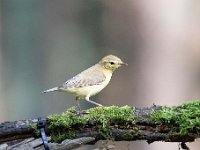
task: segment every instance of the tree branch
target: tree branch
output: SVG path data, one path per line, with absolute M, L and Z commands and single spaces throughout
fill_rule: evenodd
M 115 106 L 107 107 L 98 107 L 86 110 L 85 110 L 81 116 L 79 116 L 74 108 L 68 110 L 60 115 L 51 115 L 46 118 L 46 131 L 48 136 L 51 136 L 51 141 L 56 143 L 68 139 L 93 138 L 88 141 L 89 142 L 93 141 L 93 143 L 99 140 L 111 139 L 117 141 L 124 141 L 145 140 L 149 143 L 156 141 L 175 142 L 191 142 L 200 137 L 200 101 L 199 100 L 191 102 L 178 106 L 174 107 L 170 107 L 154 106 L 147 108 L 136 108 L 128 106 L 120 107 Z M 5 143 L 12 145 L 18 143 L 22 140 L 32 137 L 39 138 L 38 130 L 36 129 L 37 119 L 30 119 L 28 120 L 24 120 L 9 122 L 5 122 L 0 124 L 0 144 Z

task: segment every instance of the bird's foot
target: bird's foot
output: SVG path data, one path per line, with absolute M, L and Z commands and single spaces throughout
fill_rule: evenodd
M 82 116 L 87 114 L 89 113 L 83 110 L 80 110 L 82 109 L 78 106 L 77 105 L 75 113 L 76 115 L 81 117 Z
M 76 111 L 76 115 L 80 117 L 84 115 L 89 114 L 88 112 L 82 111 Z

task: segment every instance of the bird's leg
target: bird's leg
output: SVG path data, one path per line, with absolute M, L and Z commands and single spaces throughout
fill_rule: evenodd
M 96 102 L 90 100 L 89 97 L 86 97 L 85 100 L 89 102 L 98 106 L 104 106 Z
M 82 114 L 81 107 L 80 106 L 79 99 L 80 98 L 76 97 L 76 101 L 78 109 L 78 110 L 77 114 L 80 115 Z
M 77 104 L 78 110 L 81 111 L 81 109 L 80 105 L 79 100 L 76 100 Z
M 78 108 L 77 115 L 81 117 L 82 115 L 87 114 L 89 113 L 86 112 L 81 110 L 80 103 L 79 102 L 80 98 L 76 97 L 77 106 Z

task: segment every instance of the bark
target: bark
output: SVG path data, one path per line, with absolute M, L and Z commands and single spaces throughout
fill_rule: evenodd
M 134 124 L 129 123 L 124 123 L 118 122 L 110 124 L 108 129 L 109 137 L 116 141 L 124 141 L 145 140 L 149 143 L 156 141 L 175 142 L 180 142 L 184 143 L 187 142 L 191 142 L 200 137 L 199 130 L 194 130 L 190 131 L 185 135 L 178 134 L 179 128 L 176 124 L 170 123 L 156 124 L 158 123 L 153 122 L 150 116 L 152 111 L 158 111 L 163 108 L 159 106 L 154 106 L 147 108 L 136 108 L 132 110 L 137 116 L 136 120 L 135 120 Z M 8 145 L 15 145 L 20 142 L 26 139 L 31 138 L 38 138 L 38 135 L 35 134 L 35 129 L 33 128 L 37 123 L 37 119 L 30 119 L 26 120 L 14 121 L 4 122 L 0 124 L 0 144 L 6 143 Z M 79 140 L 83 138 L 87 140 L 81 143 L 87 143 L 92 141 L 92 144 L 99 140 L 105 140 L 108 136 L 103 136 L 102 133 L 96 130 L 95 123 L 87 125 L 82 129 L 78 131 L 73 140 Z M 47 129 L 47 135 L 50 136 L 53 131 Z M 48 127 L 50 123 L 48 119 L 46 121 L 46 126 Z M 75 128 L 71 127 L 71 131 L 72 130 L 76 130 L 76 126 L 73 127 Z M 172 127 L 174 132 L 172 134 Z M 140 129 L 137 131 L 134 129 Z M 77 147 L 77 142 L 75 142 L 75 143 Z M 0 146 L 5 146 L 4 144 Z M 55 146 L 58 147 L 58 145 Z M 82 117 L 84 116 L 79 116 Z

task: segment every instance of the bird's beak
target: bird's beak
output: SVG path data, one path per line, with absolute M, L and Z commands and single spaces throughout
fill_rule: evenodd
M 128 64 L 123 62 L 119 64 L 122 66 L 128 66 Z

